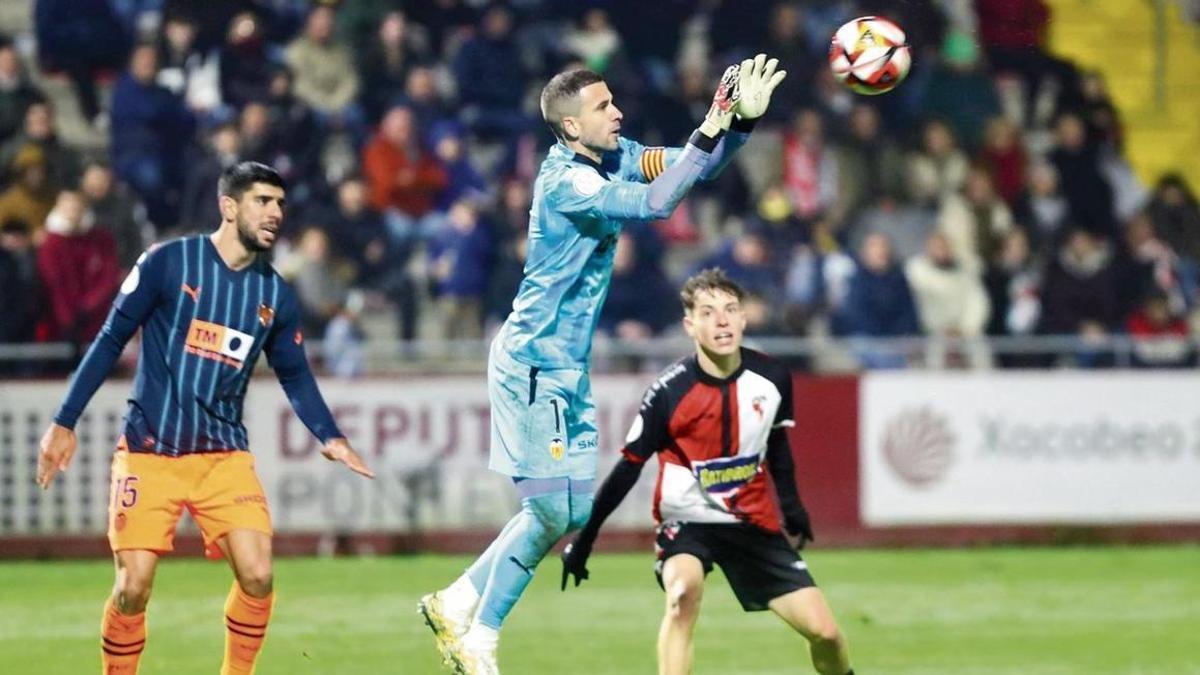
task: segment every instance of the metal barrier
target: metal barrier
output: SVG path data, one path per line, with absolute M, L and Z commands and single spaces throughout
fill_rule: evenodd
M 749 336 L 746 345 L 790 362 L 795 369 L 818 373 L 845 373 L 884 368 L 967 369 L 1064 367 L 1069 368 L 1115 367 L 1124 368 L 1146 365 L 1188 367 L 1197 351 L 1196 340 L 1134 338 L 1124 335 L 1092 336 L 1061 335 L 1053 336 L 1005 336 L 982 338 L 936 337 L 867 338 L 837 338 L 826 336 Z M 364 375 L 482 373 L 485 369 L 489 340 L 369 340 L 362 344 Z M 592 351 L 593 371 L 603 373 L 642 372 L 659 368 L 692 351 L 692 342 L 682 334 L 638 340 L 618 340 L 598 335 Z M 0 344 L 0 375 L 59 376 L 82 354 L 72 344 Z M 307 341 L 309 355 L 320 371 L 322 341 Z

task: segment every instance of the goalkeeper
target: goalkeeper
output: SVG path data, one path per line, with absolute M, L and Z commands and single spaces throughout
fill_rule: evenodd
M 491 426 L 490 469 L 512 478 L 523 505 L 483 554 L 450 586 L 423 597 L 418 608 L 436 638 L 445 659 L 460 675 L 494 675 L 500 671 L 496 657 L 501 626 L 529 583 L 538 564 L 560 537 L 586 523 L 591 510 L 596 463 L 597 431 L 588 372 L 591 341 L 610 280 L 617 238 L 625 221 L 666 218 L 697 181 L 715 176 L 744 141 L 755 120 L 766 110 L 771 91 L 785 77 L 775 70 L 776 61 L 762 56 L 726 70 L 707 116 L 683 149 L 648 148 L 620 136 L 622 115 L 602 77 L 588 70 L 575 70 L 556 75 L 541 92 L 542 115 L 559 139 L 542 164 L 535 182 L 525 273 L 511 312 L 491 346 L 488 369 Z
M 658 639 L 659 675 L 683 675 L 692 671 L 692 632 L 699 613 L 704 579 L 715 563 L 720 566 L 746 612 L 770 609 L 809 641 L 814 668 L 824 675 L 851 675 L 847 646 L 829 607 L 796 549 L 813 538 L 809 517 L 799 498 L 786 429 L 794 425 L 791 377 L 787 369 L 763 354 L 740 347 L 746 320 L 741 304 L 743 290 L 716 268 L 697 273 L 683 286 L 684 328 L 695 343 L 695 353 L 668 367 L 646 392 L 618 462 L 598 492 L 590 519 L 563 553 L 562 589 L 573 574 L 577 585 L 589 576 L 585 565 L 602 523 L 635 484 L 645 462 L 657 453 L 659 469 L 653 507 L 657 527 L 655 572 L 666 594 L 666 609 Z M 767 472 L 771 475 L 782 512 L 782 523 L 768 489 Z

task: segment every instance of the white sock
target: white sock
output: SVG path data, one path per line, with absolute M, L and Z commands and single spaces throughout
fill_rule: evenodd
M 497 649 L 499 635 L 498 630 L 482 624 L 478 622 L 473 622 L 463 639 L 463 642 L 470 645 L 474 651 L 493 652 Z
M 474 587 L 467 574 L 463 574 L 443 591 L 444 605 L 445 610 L 457 617 L 462 617 L 466 618 L 472 615 L 480 599 L 480 594 Z

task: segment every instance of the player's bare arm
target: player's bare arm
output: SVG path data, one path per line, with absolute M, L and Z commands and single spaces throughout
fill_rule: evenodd
M 37 483 L 43 489 L 48 489 L 54 478 L 58 473 L 67 469 L 75 453 L 77 446 L 77 438 L 74 431 L 55 423 L 51 423 L 40 442 L 40 451 L 38 460 Z

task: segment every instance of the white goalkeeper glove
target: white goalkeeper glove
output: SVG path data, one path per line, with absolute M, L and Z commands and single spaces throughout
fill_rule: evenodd
M 699 128 L 704 135 L 710 138 L 715 138 L 730 127 L 739 98 L 739 65 L 732 65 L 725 70 L 715 94 L 710 108 Z
M 766 112 L 772 92 L 786 76 L 786 71 L 776 71 L 779 59 L 773 58 L 768 60 L 765 54 L 760 53 L 753 59 L 744 60 L 740 66 L 739 86 L 740 92 L 735 108 L 739 117 L 749 120 L 759 118 Z

